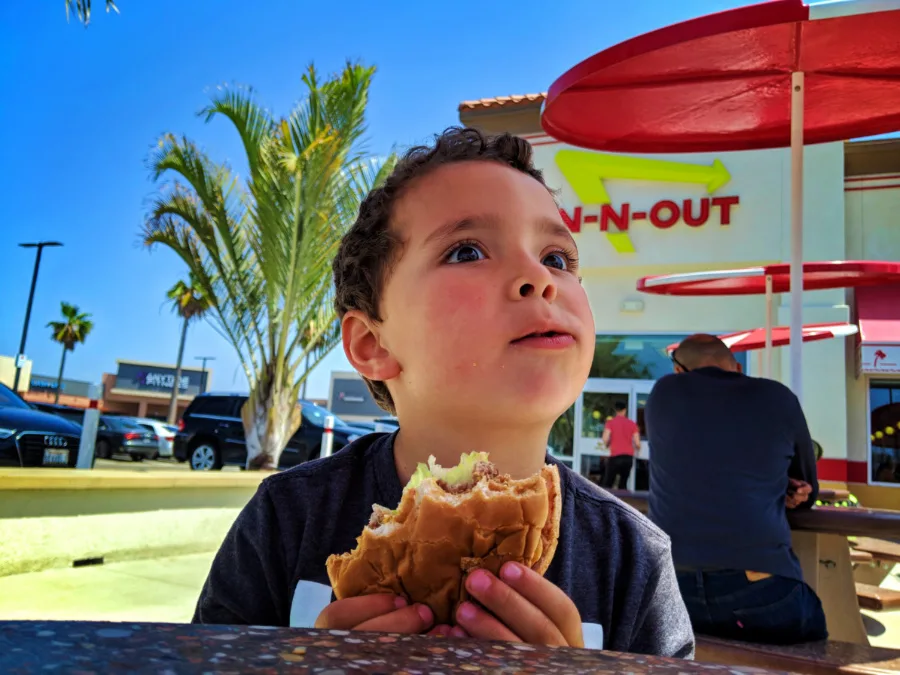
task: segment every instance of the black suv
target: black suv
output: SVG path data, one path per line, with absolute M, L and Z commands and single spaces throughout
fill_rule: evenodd
M 225 465 L 245 466 L 247 459 L 244 430 L 239 411 L 247 399 L 246 394 L 200 394 L 190 403 L 179 423 L 179 431 L 175 439 L 174 457 L 180 462 L 189 461 L 192 469 L 200 471 L 219 470 Z M 302 418 L 300 426 L 288 443 L 279 460 L 279 468 L 288 468 L 319 457 L 325 417 L 333 413 L 310 402 L 301 400 Z M 354 428 L 335 417 L 333 453 L 367 432 L 362 429 Z
M 58 416 L 35 409 L 5 385 L 0 384 L 0 466 L 31 467 L 65 467 L 72 468 L 76 466 L 81 434 L 81 427 Z

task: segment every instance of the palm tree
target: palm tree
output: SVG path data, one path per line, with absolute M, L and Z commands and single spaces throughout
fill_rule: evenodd
M 83 343 L 93 328 L 93 322 L 89 320 L 90 314 L 80 313 L 77 306 L 62 302 L 61 309 L 64 321 L 51 321 L 46 326 L 51 329 L 51 339 L 63 345 L 63 350 L 55 394 L 55 403 L 58 403 L 61 389 L 67 351 L 73 351 L 77 343 Z
M 174 424 L 177 413 L 177 404 L 180 385 L 182 362 L 188 327 L 191 320 L 201 318 L 209 308 L 210 304 L 207 298 L 191 278 L 190 283 L 180 280 L 167 292 L 167 297 L 172 303 L 172 308 L 182 319 L 182 329 L 176 366 L 175 378 L 167 418 L 169 424 Z
M 374 68 L 348 63 L 341 72 L 321 83 L 313 65 L 303 77 L 307 97 L 285 118 L 276 119 L 256 102 L 251 91 L 221 89 L 201 113 L 207 120 L 222 115 L 233 124 L 243 143 L 248 169 L 245 180 L 238 178 L 226 165 L 215 163 L 188 138 L 164 135 L 150 161 L 153 176 L 174 175 L 174 181 L 162 186 L 144 225 L 143 240 L 148 247 L 160 244 L 172 249 L 185 261 L 197 286 L 209 300 L 213 326 L 233 345 L 251 389 L 242 411 L 249 468 L 275 468 L 284 446 L 300 424 L 298 394 L 308 371 L 297 373 L 309 354 L 314 368 L 338 342 L 340 333 L 333 307 L 332 260 L 345 229 L 356 217 L 362 197 L 394 167 L 394 155 L 379 163 L 364 154 L 365 112 Z
M 91 17 L 91 0 L 66 0 L 66 17 L 68 22 L 72 10 L 74 11 L 78 19 L 83 23 L 86 28 L 89 25 Z M 107 14 L 111 9 L 118 14 L 119 10 L 113 0 L 105 0 L 105 6 Z

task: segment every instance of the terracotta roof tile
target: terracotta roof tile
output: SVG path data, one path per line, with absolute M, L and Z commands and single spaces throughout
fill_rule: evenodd
M 529 106 L 535 103 L 542 103 L 546 96 L 546 93 L 537 93 L 535 94 L 515 95 L 464 101 L 459 104 L 459 111 L 480 110 L 496 108 L 512 108 Z

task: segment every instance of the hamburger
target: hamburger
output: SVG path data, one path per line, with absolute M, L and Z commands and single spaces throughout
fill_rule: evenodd
M 351 552 L 329 556 L 325 564 L 337 600 L 369 594 L 390 593 L 402 596 L 412 603 L 423 603 L 433 610 L 436 624 L 453 624 L 457 606 L 467 598 L 464 584 L 468 572 L 480 568 L 497 575 L 504 562 L 516 561 L 543 575 L 549 567 L 557 546 L 561 509 L 560 474 L 556 466 L 546 465 L 536 474 L 518 481 L 499 473 L 486 453 L 473 452 L 462 456 L 459 465 L 444 469 L 431 456 L 427 464 L 420 464 L 404 490 L 398 507 L 394 510 L 375 504 L 369 521 Z

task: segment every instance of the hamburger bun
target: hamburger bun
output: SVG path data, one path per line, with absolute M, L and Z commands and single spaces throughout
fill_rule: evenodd
M 499 474 L 484 452 L 463 456 L 459 466 L 444 470 L 431 458 L 428 465 L 421 465 L 403 492 L 399 507 L 393 511 L 375 504 L 371 520 L 357 539 L 357 547 L 346 554 L 329 556 L 325 565 L 337 600 L 380 592 L 401 595 L 412 603 L 424 603 L 433 610 L 436 624 L 453 624 L 457 606 L 467 598 L 464 586 L 466 576 L 472 569 L 483 568 L 496 575 L 503 564 L 509 561 L 521 563 L 544 575 L 557 548 L 561 510 L 560 476 L 556 466 L 546 465 L 535 475 L 519 480 Z

